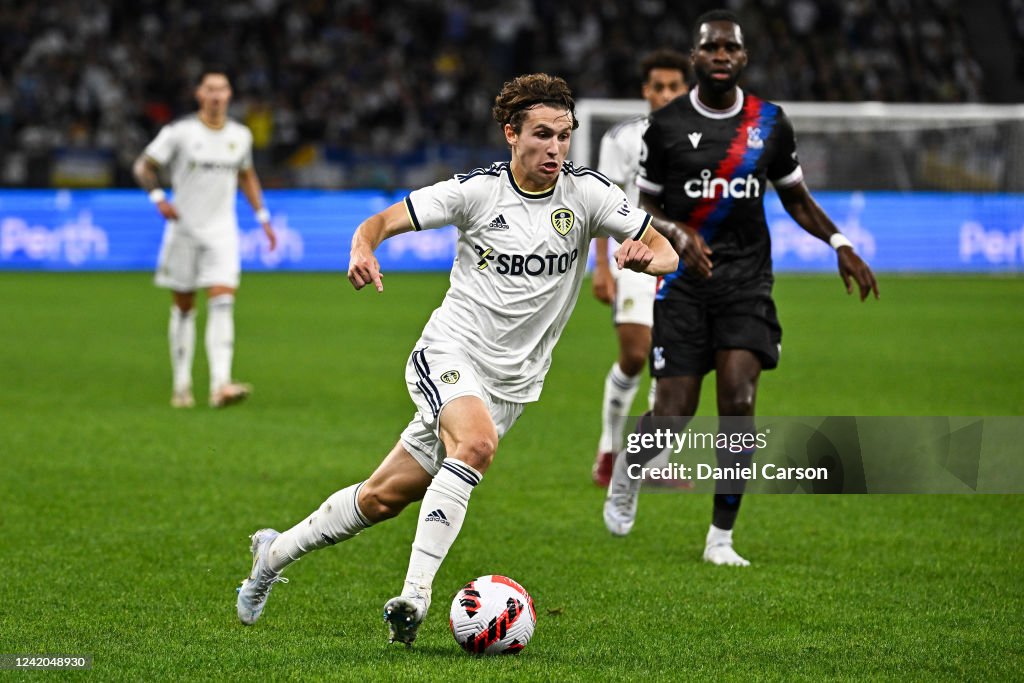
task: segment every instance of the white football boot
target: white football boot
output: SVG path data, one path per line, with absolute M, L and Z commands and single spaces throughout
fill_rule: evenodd
M 175 408 L 190 408 L 194 407 L 195 403 L 191 389 L 185 389 L 183 390 L 175 391 L 172 395 L 170 405 Z
M 275 583 L 287 583 L 288 579 L 271 570 L 269 564 L 269 554 L 272 543 L 280 534 L 274 529 L 261 529 L 252 535 L 251 549 L 253 556 L 252 571 L 237 590 L 237 614 L 242 623 L 248 625 L 254 624 L 259 618 L 264 608 L 271 589 Z
M 742 567 L 751 566 L 750 562 L 738 554 L 734 549 L 732 543 L 732 531 L 718 529 L 712 525 L 706 537 L 706 544 L 703 556 L 704 561 L 715 565 L 728 566 L 738 566 Z
M 223 385 L 211 392 L 209 399 L 209 406 L 215 408 L 222 408 L 242 402 L 252 393 L 253 389 L 252 385 L 233 381 Z
M 429 601 L 423 598 L 403 596 L 397 596 L 388 601 L 384 608 L 383 617 L 389 628 L 390 634 L 389 642 L 396 642 L 403 643 L 409 646 L 415 641 L 420 626 L 425 618 L 429 605 Z
M 606 527 L 611 534 L 618 536 L 624 536 L 630 533 L 636 518 L 638 502 L 638 496 L 642 483 L 642 479 L 634 479 L 628 476 L 627 471 L 628 465 L 624 451 L 616 456 L 612 470 L 611 480 L 609 484 L 603 511 L 603 515 Z

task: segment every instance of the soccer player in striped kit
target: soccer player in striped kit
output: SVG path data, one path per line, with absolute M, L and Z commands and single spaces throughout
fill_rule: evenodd
M 849 293 L 856 284 L 861 300 L 879 292 L 873 273 L 808 192 L 798 160 L 793 128 L 780 107 L 744 91 L 737 84 L 748 58 L 738 17 L 725 9 L 701 14 L 695 25 L 691 60 L 698 86 L 651 115 L 641 156 L 640 205 L 654 216 L 673 221 L 690 235 L 679 270 L 664 278 L 656 296 L 650 367 L 657 383 L 654 417 L 675 418 L 674 427 L 680 430 L 695 413 L 704 376 L 715 370 L 720 432 L 753 433 L 757 385 L 762 370 L 776 368 L 781 348 L 781 331 L 772 297 L 773 278 L 770 243 L 763 203 L 768 180 L 772 182 L 787 213 L 805 230 L 835 248 L 839 273 Z M 750 563 L 733 549 L 732 532 L 743 494 L 737 482 L 717 483 L 711 524 L 705 540 L 704 561 L 719 565 L 746 566 Z M 604 508 L 605 526 L 615 535 L 627 535 L 635 523 L 640 482 L 627 476 L 628 464 L 645 462 L 658 454 L 654 450 L 617 456 Z M 749 466 L 753 453 L 731 454 L 725 449 L 718 451 L 719 466 Z

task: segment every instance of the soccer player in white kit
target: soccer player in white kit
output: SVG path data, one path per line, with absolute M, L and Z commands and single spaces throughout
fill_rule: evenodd
M 231 380 L 234 339 L 233 307 L 240 276 L 239 234 L 235 208 L 238 187 L 242 189 L 273 250 L 277 243 L 252 159 L 252 135 L 248 128 L 226 116 L 232 92 L 227 75 L 220 69 L 203 70 L 195 94 L 200 110 L 165 126 L 134 163 L 134 176 L 166 221 L 155 281 L 157 286 L 171 289 L 173 301 L 169 324 L 169 338 L 173 376 L 172 407 L 193 407 L 192 370 L 195 341 L 195 292 L 206 288 L 208 305 L 205 338 L 210 374 L 209 405 L 219 408 L 239 402 L 249 395 L 252 386 Z M 162 167 L 168 170 L 173 191 L 173 204 L 160 185 L 158 172 Z
M 607 238 L 598 238 L 595 242 L 596 249 L 592 288 L 596 299 L 613 306 L 613 318 L 619 345 L 619 356 L 606 375 L 602 405 L 602 428 L 591 476 L 597 486 L 608 487 L 614 457 L 623 447 L 623 431 L 650 351 L 656 278 L 644 273 L 609 268 Z M 637 116 L 623 121 L 609 129 L 601 139 L 598 171 L 622 187 L 631 204 L 636 204 L 640 194 L 635 182 L 639 172 L 643 133 L 647 126 L 647 116 Z M 664 106 L 677 97 L 688 92 L 686 81 L 688 59 L 680 53 L 667 48 L 649 53 L 641 60 L 642 95 L 653 111 Z M 650 402 L 653 406 L 654 384 L 652 380 Z M 649 467 L 657 467 L 668 463 L 651 462 Z M 651 480 L 652 485 L 663 480 Z
M 406 367 L 407 386 L 417 411 L 394 447 L 368 479 L 334 493 L 311 515 L 283 533 L 263 528 L 252 535 L 253 567 L 239 590 L 236 609 L 243 624 L 254 624 L 283 568 L 310 551 L 350 539 L 365 528 L 396 515 L 411 502 L 423 499 L 403 591 L 384 606 L 392 642 L 412 643 L 430 605 L 432 580 L 462 527 L 470 495 L 490 466 L 499 442 L 529 402 L 538 400 L 555 344 L 570 315 L 584 278 L 584 260 L 592 237 L 609 235 L 623 244 L 616 254 L 617 266 L 659 274 L 671 271 L 679 259 L 670 242 L 650 228 L 651 218 L 628 203 L 622 190 L 598 173 L 565 162 L 572 131 L 577 125 L 571 93 L 564 79 L 536 73 L 507 82 L 495 101 L 493 112 L 511 149 L 511 159 L 413 192 L 406 199 L 365 220 L 353 235 L 348 276 L 356 290 L 371 284 L 379 293 L 385 288 L 374 252 L 384 239 L 412 230 L 425 230 L 454 224 L 460 231 L 449 291 L 428 321 Z

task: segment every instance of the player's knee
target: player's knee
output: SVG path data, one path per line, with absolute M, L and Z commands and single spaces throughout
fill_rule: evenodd
M 647 353 L 646 349 L 625 347 L 621 351 L 619 357 L 619 365 L 622 372 L 629 377 L 634 377 L 640 374 L 643 370 L 647 360 Z
M 479 472 L 484 473 L 490 465 L 496 452 L 498 439 L 496 435 L 488 434 L 480 434 L 460 442 L 452 456 L 465 463 Z
M 748 394 L 740 393 L 740 394 L 722 397 L 719 401 L 719 414 L 727 416 L 748 416 L 753 414 L 754 406 L 753 396 Z

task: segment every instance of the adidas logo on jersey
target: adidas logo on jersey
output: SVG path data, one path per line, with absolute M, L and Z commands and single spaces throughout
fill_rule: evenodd
M 750 173 L 744 178 L 712 178 L 712 171 L 705 169 L 700 172 L 701 179 L 691 179 L 684 184 L 684 191 L 688 197 L 700 199 L 733 198 L 755 198 L 761 196 L 761 188 L 760 181 Z
M 509 225 L 504 218 L 503 215 L 500 214 L 490 222 L 487 227 L 490 229 L 503 230 L 508 230 L 510 226 Z
M 436 509 L 430 513 L 425 517 L 424 521 L 429 522 L 439 522 L 447 526 L 451 526 L 444 513 L 441 509 Z

